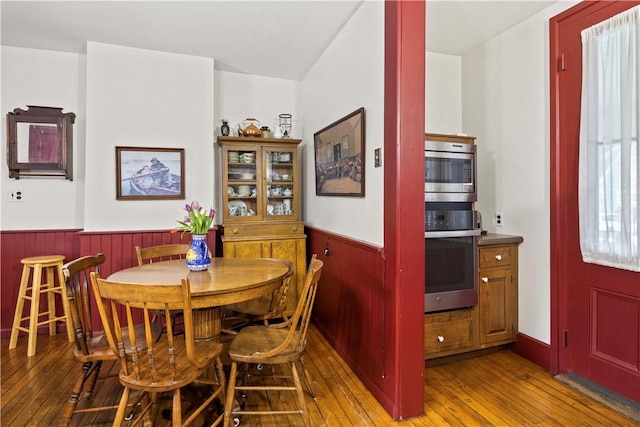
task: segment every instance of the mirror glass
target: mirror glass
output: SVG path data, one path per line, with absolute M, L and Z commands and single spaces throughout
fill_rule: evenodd
M 17 122 L 17 154 L 19 163 L 51 163 L 56 164 L 60 162 L 61 158 L 61 144 L 58 126 L 57 124 L 41 123 L 27 123 Z
M 61 176 L 73 180 L 72 165 L 72 150 L 73 133 L 72 126 L 75 120 L 75 113 L 62 113 L 62 108 L 56 107 L 50 107 L 29 106 L 26 110 L 18 108 L 7 114 L 7 161 L 10 177 L 18 179 L 22 176 Z

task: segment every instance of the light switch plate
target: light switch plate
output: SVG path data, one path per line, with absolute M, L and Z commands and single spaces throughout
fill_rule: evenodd
M 381 152 L 381 148 L 376 148 L 374 151 L 374 167 L 380 167 L 382 163 Z

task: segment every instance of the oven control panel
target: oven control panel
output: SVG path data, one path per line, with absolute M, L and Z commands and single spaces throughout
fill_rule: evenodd
M 476 218 L 475 211 L 471 210 L 425 210 L 425 231 L 443 231 L 466 230 L 473 230 L 476 226 Z

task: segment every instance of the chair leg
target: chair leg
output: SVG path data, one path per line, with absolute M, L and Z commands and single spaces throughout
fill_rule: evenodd
M 221 357 L 217 357 L 214 361 L 220 390 L 219 399 L 221 404 L 224 405 L 226 398 L 226 379 L 224 371 L 224 368 Z
M 179 388 L 173 391 L 172 408 L 172 419 L 171 426 L 182 426 L 182 413 L 181 394 L 181 390 Z
M 95 378 L 97 374 L 94 366 L 90 361 L 82 364 L 82 370 L 73 386 L 71 394 L 64 406 L 62 410 L 58 425 L 60 427 L 69 425 L 74 412 L 80 399 L 80 395 L 85 387 L 88 378 Z M 90 392 L 88 391 L 84 394 L 83 398 L 88 399 L 90 398 Z M 95 385 L 95 381 L 93 381 L 93 385 Z
M 129 388 L 125 387 L 121 398 L 119 404 L 113 423 L 113 427 L 120 427 L 122 424 L 127 413 L 127 406 L 129 398 L 130 392 Z
M 308 413 L 305 402 L 304 391 L 302 387 L 302 383 L 301 381 L 294 362 L 291 363 L 291 368 L 294 382 L 298 399 L 300 408 L 302 412 L 301 414 L 303 418 L 304 425 L 308 427 L 311 426 Z
M 309 375 L 303 360 L 303 358 L 300 358 L 299 363 L 300 361 L 301 368 L 300 370 L 303 382 L 307 388 L 310 395 L 313 399 L 316 399 L 317 397 L 312 386 L 312 383 L 309 377 Z
M 224 427 L 230 427 L 232 424 L 232 413 L 236 382 L 237 370 L 237 362 L 232 361 L 228 382 L 226 398 L 224 408 Z
M 90 362 L 87 374 L 85 378 L 85 384 L 87 385 L 82 388 L 86 389 L 83 395 L 83 399 L 87 400 L 91 399 L 97 381 L 99 377 L 101 366 L 102 368 L 102 361 L 99 361 L 92 364 Z
M 142 419 L 142 425 L 145 427 L 153 427 L 154 423 L 153 420 L 155 420 L 158 415 L 158 393 L 149 393 L 145 392 L 140 400 L 141 402 L 142 411 L 141 415 Z M 134 406 L 132 410 L 136 409 Z M 135 420 L 134 423 L 135 426 Z

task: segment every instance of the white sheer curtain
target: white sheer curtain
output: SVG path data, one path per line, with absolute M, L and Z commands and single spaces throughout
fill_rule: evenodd
M 581 251 L 584 261 L 633 271 L 640 271 L 639 235 L 638 226 L 640 219 L 639 207 L 640 161 L 638 138 L 640 121 L 638 104 L 640 97 L 640 5 L 582 31 L 582 50 L 583 56 L 580 140 L 579 189 L 579 212 Z

